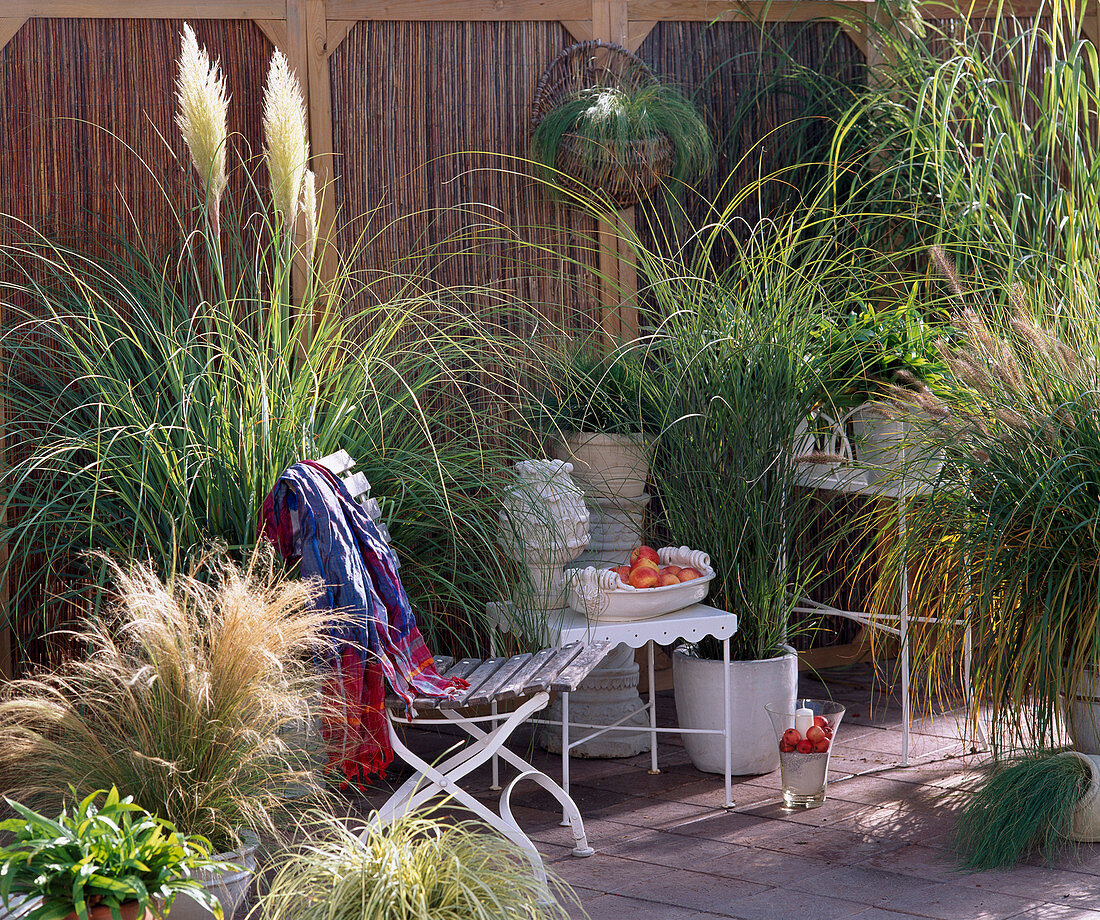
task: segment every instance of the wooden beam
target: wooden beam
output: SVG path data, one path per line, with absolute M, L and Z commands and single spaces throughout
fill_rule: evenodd
M 253 19 L 285 19 L 287 0 L 141 0 L 137 2 L 133 0 L 3 0 L 5 17 L 44 18 L 120 18 L 139 19 L 158 18 L 181 19 L 185 18 L 246 20 Z
M 320 207 L 318 227 L 318 253 L 320 278 L 327 283 L 335 279 L 338 268 L 338 254 L 336 248 L 336 210 L 332 98 L 331 93 L 330 56 L 347 36 L 355 22 L 343 17 L 336 23 L 330 23 L 332 2 L 324 0 L 298 0 L 304 4 L 310 133 L 313 169 L 316 175 Z
M 27 21 L 27 17 L 20 16 L 0 18 L 0 52 L 6 47 Z
M 587 20 L 591 14 L 591 4 L 582 0 L 468 0 L 458 3 L 449 3 L 442 0 L 328 0 L 328 17 L 337 20 L 415 21 L 425 20 L 446 21 L 520 21 Z
M 254 20 L 256 24 L 275 48 L 282 52 L 290 60 L 292 53 L 289 43 L 288 29 L 286 19 L 281 20 Z
M 627 28 L 628 39 L 625 46 L 632 52 L 636 53 L 657 23 L 654 21 L 628 21 Z
M 751 2 L 719 3 L 712 0 L 628 0 L 629 20 L 637 21 L 758 21 L 766 17 L 767 21 L 802 21 L 835 17 L 839 11 L 847 7 L 855 9 L 868 6 L 874 0 L 840 0 L 833 2 L 818 0 L 755 0 Z
M 582 21 L 563 21 L 560 23 L 571 35 L 578 42 L 588 41 L 594 39 L 593 25 L 591 20 L 584 20 Z

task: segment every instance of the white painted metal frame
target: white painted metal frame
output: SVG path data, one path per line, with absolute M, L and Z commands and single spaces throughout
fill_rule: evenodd
M 536 878 L 544 885 L 547 880 L 541 856 L 529 837 L 520 828 L 511 811 L 510 796 L 520 780 L 531 780 L 552 794 L 561 805 L 575 843 L 571 854 L 578 857 L 592 856 L 595 851 L 588 844 L 579 810 L 562 786 L 504 746 L 510 735 L 534 713 L 545 708 L 549 704 L 550 694 L 544 690 L 532 696 L 500 722 L 498 715 L 468 717 L 451 710 L 432 710 L 464 730 L 474 740 L 433 766 L 405 746 L 395 726 L 396 721 L 412 726 L 438 723 L 439 719 L 406 721 L 402 715 L 387 708 L 387 722 L 391 744 L 396 755 L 413 767 L 416 773 L 397 789 L 373 817 L 371 825 L 387 823 L 438 795 L 455 799 L 522 849 L 530 861 Z M 491 758 L 501 757 L 520 772 L 501 793 L 499 814 L 495 813 L 463 789 L 459 781 Z M 477 726 L 482 722 L 494 722 L 493 730 L 485 731 Z
M 897 617 L 862 611 L 848 611 L 802 597 L 793 612 L 838 616 L 898 637 L 901 672 L 903 734 L 900 766 L 908 766 L 911 729 L 909 636 L 910 623 L 939 623 L 941 618 L 910 615 L 909 604 L 906 515 L 909 501 L 913 498 L 932 494 L 932 483 L 921 481 L 876 481 L 853 459 L 853 452 L 846 433 L 846 423 L 851 413 L 838 422 L 821 412 L 815 418 L 830 425 L 825 452 L 844 457 L 843 461 L 830 464 L 809 464 L 802 472 L 802 485 L 815 489 L 897 500 L 899 515 L 898 534 L 900 543 L 899 562 L 899 613 Z M 971 677 L 972 653 L 972 632 L 966 620 L 956 619 L 950 624 L 965 628 L 963 663 L 965 679 L 964 690 L 968 713 L 973 702 L 973 689 Z M 973 745 L 978 749 L 985 749 L 987 742 L 984 730 L 979 721 L 974 727 Z
M 590 623 L 582 613 L 569 609 L 551 617 L 551 621 L 545 625 L 550 631 L 550 639 L 560 646 L 575 641 L 624 643 L 636 649 L 647 645 L 649 689 L 646 702 L 640 708 L 609 725 L 569 724 L 569 693 L 562 692 L 562 722 L 532 718 L 535 724 L 560 724 L 562 731 L 562 787 L 568 795 L 570 780 L 570 758 L 572 749 L 604 733 L 614 731 L 646 731 L 636 726 L 621 725 L 639 712 L 647 712 L 649 721 L 651 773 L 659 773 L 657 739 L 659 733 L 677 733 L 722 734 L 725 739 L 725 808 L 733 808 L 730 743 L 731 731 L 731 709 L 729 679 L 729 639 L 737 632 L 738 624 L 735 614 L 698 603 L 682 610 L 645 620 L 610 623 Z M 658 727 L 656 723 L 654 658 L 654 643 L 668 645 L 680 639 L 695 643 L 706 637 L 720 639 L 723 645 L 724 725 L 723 729 L 690 729 Z M 517 627 L 498 609 L 497 625 L 504 631 Z M 570 740 L 570 727 L 593 731 L 578 739 Z

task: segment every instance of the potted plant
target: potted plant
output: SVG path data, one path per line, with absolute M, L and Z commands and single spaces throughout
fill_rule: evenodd
M 574 892 L 554 877 L 539 879 L 522 848 L 472 821 L 441 820 L 430 811 L 409 812 L 384 825 L 373 824 L 362 837 L 335 818 L 321 817 L 299 849 L 289 855 L 260 900 L 259 913 L 263 920 L 327 920 L 341 915 L 373 920 L 480 920 L 491 917 L 495 920 L 569 920 L 569 906 L 580 906 Z
M 19 816 L 0 823 L 0 830 L 14 834 L 13 842 L 0 849 L 0 896 L 6 909 L 11 909 L 13 896 L 30 900 L 18 913 L 25 920 L 131 920 L 168 913 L 178 895 L 184 894 L 207 907 L 218 920 L 223 920 L 223 911 L 213 894 L 204 889 L 195 872 L 229 868 L 209 856 L 209 843 L 200 837 L 181 834 L 169 822 L 151 815 L 113 787 L 100 805 L 101 790 L 95 791 L 73 806 L 63 808 L 56 819 L 48 818 L 8 798 L 7 803 Z
M 646 363 L 655 401 L 665 409 L 650 473 L 663 511 L 658 525 L 673 543 L 684 543 L 708 551 L 716 574 L 707 603 L 738 614 L 738 631 L 731 640 L 732 772 L 758 775 L 778 768 L 778 752 L 765 704 L 793 701 L 797 695 L 797 656 L 787 642 L 796 629 L 789 614 L 805 588 L 805 577 L 786 563 L 812 493 L 798 489 L 792 443 L 813 402 L 812 373 L 804 357 L 814 316 L 820 311 L 816 290 L 800 286 L 797 273 L 751 244 L 740 252 L 730 275 L 715 278 L 707 260 L 682 266 L 643 258 L 649 286 L 666 319 L 651 338 Z M 721 646 L 714 641 L 679 647 L 673 654 L 674 686 L 679 724 L 686 728 L 721 729 L 724 715 Z M 725 763 L 720 736 L 685 734 L 683 745 L 700 770 L 722 773 Z
M 113 787 L 187 834 L 203 836 L 219 853 L 219 860 L 241 867 L 224 878 L 210 878 L 229 916 L 250 882 L 256 835 L 276 836 L 302 801 L 287 799 L 292 790 L 319 796 L 323 791 L 299 735 L 310 722 L 310 702 L 320 696 L 320 677 L 310 664 L 310 656 L 321 648 L 327 623 L 322 615 L 310 611 L 310 588 L 278 574 L 268 549 L 254 557 L 250 572 L 226 562 L 209 564 L 220 575 L 209 585 L 179 574 L 166 583 L 147 567 L 115 568 L 113 581 L 118 601 L 110 616 L 87 619 L 77 631 L 84 650 L 57 670 L 9 683 L 0 700 L 0 788 L 26 806 L 55 811 L 72 795 L 86 797 L 97 789 Z M 181 897 L 172 915 L 184 916 L 189 903 Z
M 853 458 L 868 469 L 870 483 L 896 476 L 904 452 L 907 474 L 927 479 L 935 477 L 940 467 L 928 417 L 904 395 L 918 388 L 938 389 L 946 370 L 938 356 L 938 346 L 949 338 L 950 327 L 944 310 L 923 310 L 916 305 L 917 288 L 913 287 L 906 301 L 880 307 L 859 296 L 837 315 L 826 318 L 814 332 L 810 352 L 821 392 L 817 406 L 838 424 L 851 445 Z
M 625 345 L 606 355 L 599 355 L 584 347 L 570 347 L 550 357 L 544 370 L 545 386 L 535 407 L 536 423 L 549 438 L 551 451 L 557 458 L 573 463 L 572 477 L 592 499 L 637 499 L 645 493 L 649 462 L 645 432 L 653 430 L 656 416 L 646 391 L 640 351 Z
M 579 192 L 602 191 L 618 207 L 629 207 L 667 178 L 691 186 L 712 168 L 715 153 L 709 129 L 696 108 L 679 90 L 658 80 L 641 60 L 620 46 L 597 42 L 585 42 L 565 49 L 540 81 L 535 98 L 536 125 L 531 141 L 531 154 L 544 180 L 554 186 L 564 177 L 567 184 Z

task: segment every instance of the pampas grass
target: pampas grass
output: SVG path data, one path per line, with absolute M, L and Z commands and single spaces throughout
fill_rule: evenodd
M 977 870 L 1008 868 L 1036 853 L 1051 858 L 1068 845 L 1075 806 L 1087 788 L 1091 774 L 1088 765 L 1078 757 L 1062 755 L 1045 751 L 997 764 L 982 785 L 972 794 L 958 821 L 955 844 L 961 860 L 967 868 Z
M 293 786 L 299 794 L 318 796 L 321 790 L 294 730 L 310 722 L 310 700 L 320 698 L 320 675 L 311 665 L 311 656 L 322 650 L 329 613 L 311 612 L 309 585 L 279 575 L 269 549 L 257 550 L 246 569 L 217 558 L 210 565 L 219 573 L 213 586 L 181 574 L 166 583 L 148 566 L 112 567 L 119 601 L 110 615 L 80 623 L 77 633 L 87 652 L 54 671 L 14 682 L 5 688 L 0 708 L 0 790 L 24 804 L 51 813 L 74 795 L 78 800 L 97 789 L 113 787 L 187 834 L 201 834 L 219 851 L 235 845 L 242 830 L 275 835 L 285 820 L 285 793 Z
M 213 227 L 220 227 L 220 201 L 227 184 L 226 159 L 228 97 L 218 62 L 211 62 L 205 50 L 199 46 L 194 31 L 185 23 L 181 39 L 181 52 L 178 64 L 177 91 L 177 125 L 189 149 L 195 169 L 206 193 L 206 210 Z
M 303 179 L 309 160 L 306 113 L 301 88 L 284 55 L 276 49 L 271 59 L 264 96 L 263 129 L 265 140 L 265 153 L 274 204 L 288 232 L 294 227 L 299 211 Z
M 309 840 L 287 859 L 258 906 L 262 920 L 558 920 L 567 920 L 570 915 L 562 901 L 579 910 L 576 896 L 562 883 L 552 879 L 553 893 L 536 880 L 527 857 L 514 844 L 474 822 L 444 823 L 429 810 L 405 815 L 382 827 L 372 827 L 362 842 L 338 820 L 327 816 L 320 817 Z

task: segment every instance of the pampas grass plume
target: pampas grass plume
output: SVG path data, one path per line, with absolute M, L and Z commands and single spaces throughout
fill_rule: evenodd
M 296 222 L 300 205 L 303 181 L 309 156 L 306 114 L 301 88 L 284 55 L 276 49 L 272 57 L 265 89 L 263 121 L 266 157 L 275 207 L 282 216 L 289 233 Z
M 193 29 L 186 23 L 183 28 L 177 80 L 177 125 L 189 149 L 194 166 L 206 191 L 206 209 L 212 224 L 218 228 L 221 197 L 227 185 L 226 154 L 228 96 L 218 62 L 211 62 L 205 50 L 199 46 Z
M 307 263 L 312 266 L 316 250 L 318 233 L 318 209 L 316 185 L 316 174 L 311 170 L 306 170 L 302 181 L 301 207 L 305 218 L 306 232 Z

